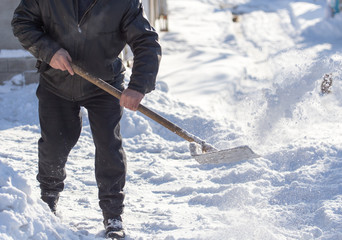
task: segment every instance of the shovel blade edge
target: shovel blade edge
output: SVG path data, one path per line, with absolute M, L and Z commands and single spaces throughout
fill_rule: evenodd
M 230 163 L 261 157 L 255 153 L 247 146 L 241 146 L 233 148 L 222 150 L 195 155 L 191 155 L 195 160 L 201 164 L 215 164 L 226 163 Z

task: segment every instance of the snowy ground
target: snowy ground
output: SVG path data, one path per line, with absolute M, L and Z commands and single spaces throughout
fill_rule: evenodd
M 221 149 L 247 144 L 263 157 L 234 164 L 200 165 L 190 158 L 187 143 L 140 114 L 127 111 L 122 121 L 122 132 L 128 159 L 128 171 L 124 219 L 128 239 L 259 239 L 342 239 L 342 129 L 340 125 L 342 113 L 342 86 L 341 82 L 342 60 L 342 14 L 326 20 L 324 1 L 256 0 L 168 0 L 170 13 L 169 18 L 170 32 L 160 34 L 164 53 L 156 91 L 146 97 L 143 103 L 175 123 Z M 39 132 L 35 92 L 37 85 L 18 86 L 23 79 L 19 75 L 0 87 L 0 239 L 68 239 L 103 239 L 102 217 L 97 202 L 97 190 L 93 168 L 94 148 L 85 110 L 84 125 L 80 140 L 72 152 L 68 161 L 66 186 L 58 206 L 58 217 L 53 216 L 39 198 L 39 188 L 35 178 L 37 171 L 37 143 Z M 324 96 L 319 93 L 324 73 L 332 73 L 334 78 L 332 93 Z M 239 22 L 232 22 L 233 14 L 239 14 Z

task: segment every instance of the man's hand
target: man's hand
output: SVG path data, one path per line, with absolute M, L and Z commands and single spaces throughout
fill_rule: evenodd
M 137 110 L 140 103 L 144 96 L 145 95 L 137 91 L 130 89 L 126 88 L 122 93 L 120 100 L 120 105 L 133 111 L 135 111 Z
M 55 53 L 51 60 L 49 65 L 53 68 L 56 69 L 58 69 L 62 71 L 66 71 L 66 70 L 70 73 L 68 74 L 74 75 L 74 72 L 70 64 L 70 62 L 72 62 L 71 56 L 69 54 L 65 49 L 61 48 Z

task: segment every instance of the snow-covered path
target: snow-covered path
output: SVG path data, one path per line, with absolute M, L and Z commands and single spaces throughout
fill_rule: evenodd
M 190 158 L 187 143 L 140 114 L 127 111 L 122 121 L 122 131 L 128 159 L 128 170 L 124 219 L 128 239 L 315 239 L 342 239 L 342 129 L 339 122 L 342 114 L 341 55 L 342 15 L 330 20 L 324 19 L 324 1 L 258 0 L 173 0 L 168 2 L 170 10 L 170 32 L 161 34 L 164 55 L 158 81 L 157 90 L 147 96 L 143 103 L 183 128 L 221 149 L 249 144 L 262 158 L 226 165 L 200 165 Z M 36 84 L 22 87 L 12 85 L 21 81 L 20 76 L 0 88 L 0 140 L 2 144 L 0 155 L 0 229 L 0 239 L 101 239 L 103 233 L 93 166 L 94 148 L 85 110 L 82 134 L 68 161 L 66 186 L 58 206 L 59 218 L 52 216 L 40 200 L 36 174 L 37 141 L 39 137 L 35 92 Z M 320 96 L 320 84 L 324 73 L 333 73 L 334 82 L 332 95 Z M 237 23 L 232 22 L 233 14 L 241 14 Z

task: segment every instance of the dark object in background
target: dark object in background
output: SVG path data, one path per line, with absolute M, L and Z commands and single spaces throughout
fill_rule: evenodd
M 323 76 L 323 80 L 321 84 L 321 92 L 324 96 L 324 94 L 328 94 L 331 93 L 331 87 L 333 82 L 333 78 L 332 73 L 328 73 L 330 74 L 326 74 Z

